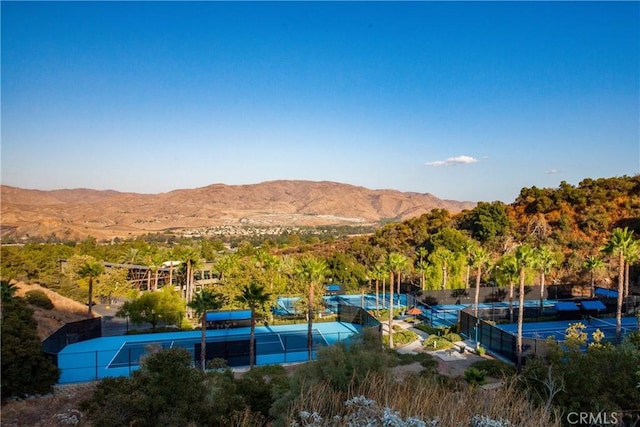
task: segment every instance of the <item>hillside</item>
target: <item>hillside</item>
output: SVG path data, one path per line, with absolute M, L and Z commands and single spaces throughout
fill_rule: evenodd
M 62 238 L 81 238 L 90 235 L 101 239 L 122 238 L 163 231 L 234 225 L 277 226 L 305 226 L 347 224 L 359 225 L 374 224 L 386 219 L 403 220 L 419 216 L 436 208 L 446 209 L 454 213 L 475 207 L 475 203 L 443 200 L 432 195 L 391 190 L 375 190 L 333 182 L 289 181 L 284 180 L 237 186 L 219 184 L 193 189 L 184 189 L 158 194 L 123 193 L 109 190 L 73 189 L 45 191 L 24 189 L 0 185 L 2 228 L 2 236 L 14 238 L 57 235 Z
M 48 310 L 35 306 L 30 306 L 34 311 L 34 317 L 37 323 L 38 335 L 42 341 L 56 331 L 65 324 L 85 319 L 87 318 L 87 307 L 83 304 L 63 296 L 53 291 L 36 284 L 28 284 L 23 282 L 19 282 L 15 284 L 17 288 L 16 296 L 20 297 L 24 297 L 27 292 L 36 290 L 45 293 L 54 305 L 54 309 Z

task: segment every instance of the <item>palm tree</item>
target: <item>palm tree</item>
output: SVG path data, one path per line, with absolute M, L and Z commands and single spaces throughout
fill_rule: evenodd
M 376 316 L 379 316 L 379 300 L 380 280 L 384 280 L 386 277 L 386 273 L 382 264 L 376 264 L 373 268 L 372 273 L 372 277 L 375 281 L 376 305 Z M 383 290 L 383 296 L 384 294 L 384 288 Z M 383 300 L 384 302 L 384 297 Z
M 11 283 L 8 281 L 2 280 L 0 283 L 0 293 L 1 297 L 0 302 L 0 318 L 2 318 L 2 308 L 5 303 L 9 303 L 13 300 L 18 289 L 15 283 Z
M 263 261 L 263 267 L 267 275 L 269 282 L 270 290 L 273 291 L 274 285 L 274 274 L 277 272 L 279 264 L 279 259 L 272 255 L 267 253 L 267 255 Z
M 238 269 L 240 264 L 240 257 L 235 253 L 230 253 L 232 254 L 227 254 L 219 258 L 216 263 L 216 268 L 220 276 L 220 282 L 224 283 L 226 279 L 230 276 L 234 274 Z
M 387 264 L 390 274 L 390 289 L 391 293 L 390 297 L 389 318 L 389 344 L 390 348 L 393 348 L 393 311 L 394 289 L 394 280 L 398 281 L 398 290 L 402 271 L 408 266 L 408 258 L 397 252 L 395 252 L 388 255 L 387 260 Z M 396 276 L 394 279 L 394 272 Z
M 329 270 L 325 261 L 314 256 L 309 256 L 300 260 L 297 272 L 307 285 L 308 295 L 307 307 L 308 327 L 307 340 L 308 360 L 312 360 L 313 356 L 313 320 L 315 308 L 315 288 L 323 282 L 326 274 Z
M 421 284 L 421 289 L 424 290 L 426 289 L 426 275 L 430 273 L 433 269 L 433 265 L 428 262 L 429 261 L 423 260 L 417 264 L 416 269 L 420 274 Z
M 469 257 L 471 261 L 470 265 L 477 268 L 476 275 L 475 291 L 474 300 L 474 315 L 477 319 L 478 315 L 479 293 L 483 268 L 486 264 L 488 260 L 488 253 L 483 247 L 477 247 L 472 250 Z
M 522 366 L 523 338 L 522 338 L 524 314 L 524 305 L 525 283 L 526 269 L 532 264 L 534 258 L 533 251 L 529 246 L 523 245 L 517 248 L 515 252 L 515 260 L 519 275 L 519 304 L 518 311 L 517 334 L 517 340 L 516 347 L 517 359 L 516 366 L 518 370 L 521 370 Z
M 515 259 L 512 254 L 509 254 L 502 258 L 499 266 L 499 270 L 502 277 L 506 279 L 509 287 L 509 308 L 510 322 L 513 322 L 513 310 L 514 288 L 514 281 L 518 274 L 518 271 Z
M 2 280 L 0 282 L 0 286 L 1 302 L 9 302 L 14 298 L 16 293 L 18 289 L 15 283 L 11 283 L 8 281 Z
M 251 311 L 250 350 L 250 370 L 255 365 L 255 333 L 256 309 L 265 307 L 263 306 L 269 302 L 271 295 L 265 292 L 264 286 L 253 283 L 243 287 L 241 294 L 236 297 L 236 300 L 241 303 L 248 305 Z
M 623 229 L 619 228 L 614 229 L 608 242 L 601 249 L 604 253 L 618 257 L 618 292 L 617 301 L 616 324 L 616 339 L 619 344 L 621 341 L 621 324 L 624 287 L 625 257 L 629 248 L 632 244 L 632 239 L 633 231 L 629 231 L 627 227 Z
M 605 265 L 604 261 L 600 258 L 595 256 L 588 256 L 584 261 L 582 265 L 590 274 L 590 296 L 591 298 L 595 297 L 595 278 L 596 272 L 604 267 Z
M 625 255 L 625 275 L 624 296 L 625 298 L 629 296 L 629 282 L 630 276 L 629 272 L 631 264 L 637 262 L 640 257 L 640 243 L 636 240 L 632 240 L 627 249 L 627 253 Z
M 422 246 L 417 248 L 416 253 L 418 256 L 417 270 L 421 273 L 421 281 L 420 283 L 422 291 L 425 289 L 425 275 L 427 267 L 425 265 L 425 259 L 428 255 L 428 250 Z
M 435 262 L 441 265 L 443 275 L 442 278 L 442 290 L 446 290 L 448 275 L 448 271 L 449 267 L 453 260 L 453 254 L 450 250 L 443 247 L 438 247 L 431 255 L 431 256 Z
M 201 326 L 201 351 L 200 355 L 201 369 L 204 372 L 206 368 L 206 317 L 207 311 L 218 310 L 223 306 L 225 301 L 224 296 L 212 290 L 205 288 L 195 295 L 193 299 L 186 305 L 195 311 L 196 316 L 200 318 Z
M 473 254 L 477 246 L 472 240 L 468 240 L 463 244 L 462 249 L 465 253 L 465 263 L 466 267 L 465 282 L 465 288 L 469 288 L 469 284 L 471 268 L 475 266 L 475 260 Z
M 534 256 L 533 261 L 534 265 L 538 270 L 540 274 L 540 314 L 542 317 L 543 306 L 544 308 L 545 290 L 545 276 L 550 273 L 551 269 L 556 266 L 556 260 L 553 253 L 545 246 L 543 246 L 534 251 L 533 256 Z
M 94 278 L 98 277 L 104 271 L 104 267 L 102 263 L 96 261 L 90 257 L 79 267 L 78 274 L 81 278 L 88 278 L 88 319 L 93 317 L 92 311 L 93 305 L 93 284 Z
M 183 255 L 183 262 L 186 267 L 186 290 L 185 299 L 187 304 L 192 301 L 194 290 L 194 271 L 201 265 L 201 261 L 199 253 L 194 248 L 189 248 Z

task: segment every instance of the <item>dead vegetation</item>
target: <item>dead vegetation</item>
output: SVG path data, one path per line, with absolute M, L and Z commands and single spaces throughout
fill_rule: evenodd
M 34 310 L 34 317 L 37 323 L 38 336 L 43 340 L 56 331 L 66 323 L 70 323 L 87 318 L 88 308 L 83 304 L 60 295 L 55 292 L 36 284 L 27 284 L 23 282 L 16 282 L 17 289 L 16 296 L 23 297 L 28 292 L 34 290 L 43 291 L 52 302 L 55 308 L 49 310 L 38 307 L 31 306 Z

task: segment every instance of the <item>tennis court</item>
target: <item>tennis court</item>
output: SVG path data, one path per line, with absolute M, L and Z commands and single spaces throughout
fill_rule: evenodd
M 67 345 L 58 354 L 58 365 L 61 370 L 60 384 L 91 381 L 114 376 L 126 376 L 139 367 L 141 358 L 153 347 L 166 349 L 180 347 L 189 351 L 194 356 L 194 361 L 199 360 L 201 345 L 201 330 L 194 331 L 103 337 Z M 263 365 L 306 361 L 308 357 L 307 346 L 307 324 L 276 326 L 260 326 L 255 328 L 256 365 Z M 206 349 L 207 359 L 224 358 L 231 367 L 249 366 L 250 327 L 206 330 Z M 360 325 L 341 322 L 314 323 L 313 335 L 314 357 L 315 349 L 348 339 L 362 330 Z
M 376 299 L 376 294 L 365 294 L 364 297 L 360 294 L 323 296 L 325 308 L 327 313 L 336 313 L 338 304 L 345 303 L 352 306 L 361 307 L 369 311 L 379 309 L 385 309 L 389 307 L 391 297 L 389 293 L 384 294 L 379 293 Z M 280 297 L 277 301 L 277 306 L 273 311 L 275 315 L 287 316 L 302 313 L 303 309 L 298 306 L 299 297 Z M 403 294 L 394 294 L 393 302 L 396 309 L 403 309 L 407 307 L 407 295 Z
M 423 311 L 422 318 L 426 319 L 432 326 L 437 327 L 441 326 L 448 327 L 458 322 L 458 315 L 460 311 L 468 307 L 473 306 L 473 304 L 442 304 L 430 306 L 418 302 L 417 306 Z M 478 303 L 478 309 L 485 312 L 489 318 L 493 318 L 494 313 L 505 312 L 509 309 L 509 302 L 495 302 L 491 303 Z M 554 300 L 543 300 L 543 307 L 545 311 L 553 311 L 558 301 Z M 530 308 L 539 308 L 540 304 L 540 300 L 525 300 L 523 306 L 525 309 Z M 519 305 L 518 301 L 514 301 L 512 307 L 513 311 L 517 311 Z
M 615 318 L 609 318 L 603 319 L 591 317 L 581 320 L 562 320 L 546 322 L 532 322 L 523 324 L 523 338 L 545 339 L 551 337 L 562 342 L 565 338 L 565 333 L 570 324 L 581 323 L 587 327 L 584 330 L 587 334 L 589 342 L 592 340 L 592 333 L 598 329 L 605 334 L 605 340 L 614 340 L 616 336 L 616 322 Z M 629 332 L 638 330 L 637 320 L 633 317 L 622 317 L 622 332 L 623 336 L 629 334 Z M 510 324 L 501 324 L 495 325 L 500 329 L 511 334 L 517 334 L 517 322 Z

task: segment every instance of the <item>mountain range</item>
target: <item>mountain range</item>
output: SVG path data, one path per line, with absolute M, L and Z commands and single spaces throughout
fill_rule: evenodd
M 144 194 L 90 189 L 34 190 L 0 185 L 2 238 L 45 237 L 55 235 L 60 238 L 76 239 L 92 235 L 99 239 L 125 238 L 150 233 L 225 226 L 245 226 L 266 227 L 336 225 L 342 224 L 369 225 L 388 220 L 404 220 L 424 214 L 435 208 L 446 209 L 453 213 L 474 207 L 476 203 L 439 199 L 433 195 L 392 190 L 374 190 L 347 184 L 323 181 L 280 180 L 248 185 L 232 185 L 216 184 L 193 189 L 181 189 L 159 194 Z

